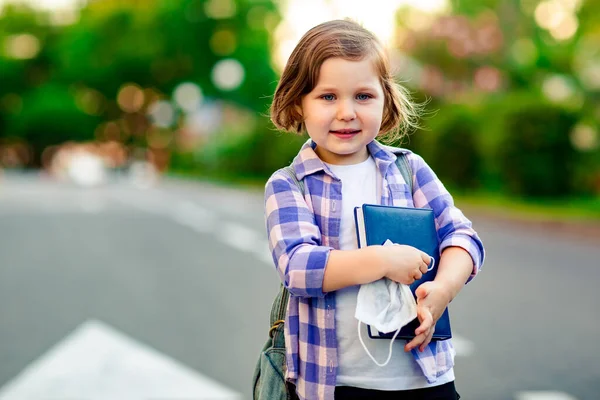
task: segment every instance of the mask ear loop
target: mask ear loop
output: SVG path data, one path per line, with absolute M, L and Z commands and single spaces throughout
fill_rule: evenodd
M 371 354 L 367 348 L 362 338 L 360 326 L 361 326 L 361 322 L 359 319 L 358 324 L 358 334 L 360 342 L 364 350 L 374 363 L 380 367 L 382 367 L 386 366 L 389 362 L 391 358 L 392 354 L 392 345 L 393 343 L 400 331 L 400 329 L 397 330 L 394 335 L 390 342 L 389 351 L 388 357 L 387 357 L 386 361 L 382 364 L 375 360 L 375 359 Z
M 435 266 L 435 258 L 431 257 L 431 263 L 427 270 L 427 272 L 432 271 Z

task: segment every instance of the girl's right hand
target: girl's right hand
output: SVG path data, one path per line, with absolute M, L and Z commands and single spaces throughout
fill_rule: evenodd
M 395 244 L 390 246 L 377 246 L 378 255 L 383 267 L 385 277 L 397 282 L 408 285 L 419 279 L 426 273 L 431 262 L 431 257 L 425 253 L 412 246 Z

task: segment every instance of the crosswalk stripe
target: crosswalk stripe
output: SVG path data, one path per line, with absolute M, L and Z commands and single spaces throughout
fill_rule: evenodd
M 568 394 L 563 392 L 553 391 L 524 391 L 518 392 L 515 396 L 515 400 L 576 400 L 578 399 Z

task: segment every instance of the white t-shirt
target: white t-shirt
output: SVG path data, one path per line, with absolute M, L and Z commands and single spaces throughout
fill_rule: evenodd
M 337 385 L 380 390 L 406 390 L 422 388 L 444 384 L 454 380 L 454 373 L 452 369 L 442 376 L 433 384 L 428 384 L 413 355 L 404 351 L 405 340 L 394 340 L 392 359 L 386 366 L 380 367 L 373 363 L 364 350 L 360 343 L 357 332 L 358 320 L 354 317 L 359 286 L 353 286 L 336 291 L 336 333 L 338 345 L 338 364 Z M 354 219 L 354 208 L 366 204 L 380 204 L 377 195 L 377 176 L 378 172 L 374 159 L 370 156 L 366 161 L 352 165 L 337 165 L 327 164 L 330 169 L 342 181 L 342 209 L 340 231 L 340 250 L 350 250 L 358 248 Z M 361 334 L 366 346 L 378 362 L 384 362 L 389 352 L 389 339 L 370 339 L 365 325 L 361 324 Z

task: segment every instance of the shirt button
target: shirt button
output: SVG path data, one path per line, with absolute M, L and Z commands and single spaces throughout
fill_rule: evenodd
M 334 199 L 332 202 L 332 211 L 335 212 L 336 210 L 336 202 Z
M 332 360 L 330 362 L 330 372 L 333 372 L 334 366 L 334 364 Z

